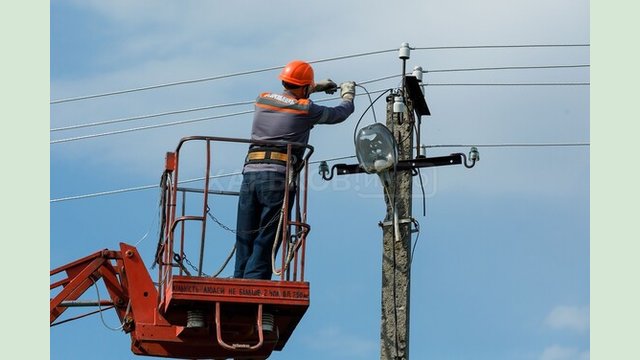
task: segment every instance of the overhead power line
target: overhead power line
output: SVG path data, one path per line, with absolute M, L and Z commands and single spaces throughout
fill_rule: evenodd
M 50 132 L 54 132 L 78 129 L 120 123 L 137 120 L 140 120 L 171 115 L 188 113 L 219 108 L 246 105 L 251 105 L 255 103 L 255 100 L 248 100 L 239 102 L 206 106 L 193 108 L 170 111 L 166 112 L 143 115 L 107 120 L 96 122 L 72 125 L 50 129 Z M 330 97 L 332 98 L 326 98 L 313 101 L 315 102 L 323 102 L 337 99 L 340 97 Z
M 194 112 L 219 108 L 253 104 L 254 100 L 246 101 L 224 104 L 213 105 L 193 108 L 187 109 L 177 110 L 159 113 L 114 119 L 82 124 L 79 124 L 61 127 L 51 129 L 50 132 L 63 131 L 96 126 L 107 125 L 118 123 L 164 116 Z
M 50 129 L 50 132 L 73 130 L 84 128 L 122 123 L 126 122 L 187 113 L 226 107 L 249 105 L 253 104 L 255 100 L 244 101 L 222 104 L 211 105 L 185 109 L 176 110 L 150 114 L 119 118 L 100 121 L 59 127 Z M 577 65 L 549 65 L 517 66 L 486 67 L 468 68 L 438 69 L 424 70 L 423 73 L 469 72 L 478 71 L 515 70 L 540 69 L 554 69 L 577 68 L 586 68 L 591 66 L 588 64 L 579 64 Z M 381 81 L 400 77 L 399 73 L 368 80 L 357 82 L 359 85 L 363 85 Z M 337 99 L 337 97 L 333 97 L 317 100 L 314 102 L 322 102 Z
M 58 198 L 49 200 L 51 203 L 83 199 L 102 196 L 112 195 L 124 193 L 128 192 L 132 192 L 156 188 L 160 185 L 155 184 L 153 185 L 147 185 L 113 190 L 80 195 Z M 241 175 L 243 172 L 234 172 L 218 175 L 210 176 L 209 179 L 215 179 Z M 190 179 L 181 181 L 178 183 L 183 184 L 190 183 L 199 181 L 203 181 L 206 177 L 201 177 L 199 178 Z
M 113 195 L 122 193 L 131 192 L 150 189 L 159 187 L 157 185 L 147 185 L 143 186 L 134 187 L 119 189 L 108 191 L 99 192 L 87 194 L 51 199 L 50 202 L 51 203 L 82 199 L 109 195 Z
M 86 135 L 60 139 L 50 141 L 50 144 L 55 144 L 75 141 L 132 132 L 172 126 L 224 118 L 253 113 L 255 110 L 248 110 L 238 112 L 198 118 L 144 126 Z M 425 82 L 424 86 L 590 86 L 590 82 L 575 82 L 521 83 L 436 83 Z M 80 125 L 75 125 L 70 127 L 53 129 L 51 131 L 75 129 L 82 127 L 87 127 L 141 119 L 153 117 L 163 116 L 163 113 L 144 116 L 111 120 L 103 122 Z M 224 104 L 211 106 L 207 108 L 210 108 L 252 104 L 253 100 L 228 104 Z M 358 84 L 365 84 L 392 78 L 398 75 L 393 75 L 361 82 Z M 188 109 L 165 113 L 166 114 L 187 113 L 185 112 L 198 111 L 194 109 Z M 318 100 L 315 102 L 322 102 L 337 99 L 337 97 L 332 97 Z M 371 91 L 371 94 L 384 91 L 387 89 Z
M 147 185 L 113 190 L 73 196 L 58 198 L 50 200 L 51 203 L 82 199 L 110 195 L 152 189 L 158 187 L 157 183 L 156 185 Z M 350 156 L 335 157 L 323 160 L 312 161 L 308 164 L 316 164 L 325 161 L 334 161 L 347 159 L 357 157 L 354 155 Z M 242 175 L 241 171 L 234 172 L 211 176 L 208 178 L 213 179 L 224 178 L 233 176 Z M 206 177 L 201 177 L 192 179 L 183 180 L 178 183 L 185 184 L 194 182 L 203 181 Z
M 416 47 L 411 49 L 416 50 L 449 50 L 472 49 L 497 49 L 520 48 L 547 48 L 570 47 L 589 47 L 591 44 L 529 44 L 519 45 L 516 44 L 512 45 L 482 45 L 460 46 L 445 46 L 423 47 Z
M 166 83 L 121 90 L 96 94 L 73 97 L 53 100 L 50 103 L 51 105 L 110 96 L 149 90 L 168 87 L 182 85 L 198 83 L 223 79 L 259 73 L 281 69 L 283 65 L 238 72 L 207 77 Z M 588 44 L 526 44 L 522 45 L 483 45 L 461 46 L 448 46 L 418 47 L 412 48 L 415 50 L 444 50 L 467 49 L 489 49 L 512 48 L 538 48 L 569 47 L 586 47 L 591 46 Z M 397 51 L 397 48 L 393 48 L 334 57 L 327 58 L 309 61 L 309 63 L 317 63 L 348 59 Z
M 56 144 L 100 137 L 126 133 L 151 129 L 179 125 L 204 121 L 224 118 L 253 113 L 254 110 L 243 111 L 206 117 L 177 121 L 167 123 L 144 126 L 132 128 L 117 130 L 106 132 L 86 135 L 73 137 L 54 140 L 50 141 L 50 144 Z M 329 98 L 321 99 L 315 102 L 322 102 L 337 99 L 340 97 L 333 97 Z M 370 91 L 370 93 L 377 93 L 387 90 L 376 90 L 374 91 Z M 364 96 L 360 94 L 359 96 Z
M 146 185 L 113 190 L 93 193 L 59 198 L 50 200 L 51 203 L 83 199 L 95 197 L 119 194 L 128 192 L 132 192 L 156 188 L 159 186 L 158 185 Z M 312 161 L 308 164 L 316 164 L 325 161 L 329 162 L 334 161 L 347 159 L 357 157 L 354 155 L 350 156 L 346 156 L 330 158 L 323 160 Z M 239 170 L 238 172 L 234 172 L 211 176 L 208 179 L 217 179 L 240 175 L 243 173 Z M 206 177 L 201 177 L 192 179 L 183 180 L 178 183 L 182 184 L 203 181 Z
M 271 67 L 247 71 L 226 74 L 197 79 L 186 80 L 160 84 L 128 89 L 102 93 L 54 100 L 49 103 L 51 104 L 57 104 L 77 101 L 111 96 L 148 90 L 187 84 L 192 84 L 201 82 L 210 81 L 245 75 L 254 74 L 278 69 L 282 66 L 274 66 L 276 67 Z
M 423 70 L 423 73 L 435 73 L 458 72 L 489 71 L 506 70 L 517 70 L 540 69 L 553 69 L 576 68 L 587 68 L 591 66 L 588 64 L 579 64 L 577 65 L 549 65 L 517 66 L 488 67 L 468 68 L 439 69 Z M 362 85 L 400 77 L 400 74 L 395 74 L 364 81 L 358 82 L 356 83 Z
M 240 76 L 265 72 L 282 69 L 283 65 L 282 65 L 259 69 L 239 72 L 201 78 L 167 83 L 122 90 L 90 95 L 54 100 L 49 103 L 52 104 L 56 104 L 84 100 L 110 96 L 148 90 L 187 84 L 191 84 L 210 81 Z M 386 50 L 373 51 L 334 57 L 309 61 L 309 63 L 318 63 L 339 60 L 385 53 L 395 51 L 398 49 L 384 49 Z
M 170 111 L 161 113 L 157 113 L 146 115 L 141 115 L 129 117 L 106 120 L 98 122 L 79 124 L 61 127 L 51 129 L 50 132 L 54 132 L 78 129 L 126 122 L 131 121 L 165 116 L 170 115 L 181 114 L 219 108 L 254 104 L 256 100 L 250 100 L 248 101 L 244 101 L 232 103 L 206 106 L 194 108 Z M 320 99 L 313 101 L 317 103 L 339 99 L 339 97 L 333 97 Z M 96 136 L 91 136 L 87 137 L 81 137 L 63 140 L 69 141 L 78 140 Z M 221 115 L 221 117 L 235 116 L 236 112 L 231 114 Z M 184 123 L 184 121 L 178 121 L 180 122 L 169 124 L 172 125 L 178 125 Z M 146 127 L 141 128 L 129 129 L 133 131 L 146 129 Z M 209 120 L 209 118 L 204 118 L 200 119 L 194 119 L 198 121 L 205 120 Z M 62 140 L 58 140 L 50 143 L 66 142 Z M 374 93 L 384 91 L 382 90 L 377 90 L 369 93 Z M 109 133 L 102 134 L 97 136 L 109 135 Z M 194 120 L 184 120 L 187 122 L 191 122 Z M 394 76 L 399 77 L 399 75 L 395 75 Z M 355 96 L 362 96 L 359 94 Z
M 100 137 L 131 132 L 151 129 L 198 122 L 229 117 L 253 113 L 255 110 L 247 110 L 238 112 L 219 115 L 207 117 L 203 117 L 194 119 L 151 125 L 133 128 L 112 131 L 108 132 L 86 135 L 74 137 L 55 140 L 50 141 L 50 144 L 55 144 L 60 143 Z
M 588 82 L 565 82 L 533 83 L 431 83 L 427 82 L 423 84 L 426 86 L 588 86 L 591 84 Z
M 590 146 L 590 143 L 526 143 L 522 144 L 514 143 L 506 143 L 504 144 L 454 144 L 432 145 L 425 145 L 424 148 L 445 148 L 468 147 L 498 148 L 521 147 L 582 147 L 586 147 Z
M 467 68 L 449 69 L 443 69 L 423 70 L 423 73 L 429 73 L 452 72 L 460 72 L 483 71 L 508 70 L 518 70 L 541 69 L 553 69 L 576 68 L 586 68 L 591 66 L 588 64 L 581 64 L 577 65 L 551 65 L 529 66 L 514 66 L 492 67 Z
M 491 144 L 455 144 L 429 145 L 423 146 L 426 148 L 445 148 L 468 147 L 500 148 L 519 147 L 580 147 L 591 146 L 587 141 L 582 143 L 513 143 Z M 159 185 L 146 185 L 92 193 L 51 199 L 49 203 L 54 203 L 98 197 L 157 188 Z M 329 162 L 348 159 L 357 157 L 355 155 L 330 158 L 309 162 L 309 164 L 316 164 L 324 161 Z M 241 171 L 240 171 L 211 176 L 210 179 L 216 179 L 242 175 Z M 179 181 L 180 184 L 202 181 L 206 178 L 203 177 Z

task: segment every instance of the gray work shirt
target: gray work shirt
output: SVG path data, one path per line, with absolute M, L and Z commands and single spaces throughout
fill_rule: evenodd
M 251 138 L 253 140 L 268 140 L 292 142 L 307 144 L 309 139 L 311 129 L 317 124 L 337 124 L 343 122 L 354 110 L 353 101 L 343 101 L 335 107 L 329 107 L 318 105 L 307 99 L 296 99 L 290 92 L 285 90 L 282 94 L 264 93 L 257 98 L 256 103 Z M 271 171 L 284 172 L 286 167 L 276 164 L 258 164 L 254 163 L 244 165 L 243 172 L 264 171 Z

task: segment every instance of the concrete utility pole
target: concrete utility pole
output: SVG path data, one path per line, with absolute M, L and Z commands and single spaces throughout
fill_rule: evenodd
M 381 360 L 407 360 L 409 356 L 410 298 L 410 276 L 412 197 L 412 176 L 410 170 L 399 170 L 391 174 L 391 184 L 386 185 L 386 193 L 387 215 L 383 224 L 382 293 L 381 346 Z M 394 102 L 404 102 L 398 97 L 406 95 L 401 93 L 390 95 L 387 99 L 387 117 L 386 126 L 392 131 L 398 146 L 398 160 L 408 160 L 412 158 L 413 140 L 412 132 L 414 119 L 413 110 L 410 99 L 403 98 L 406 105 L 401 113 L 394 113 Z
M 402 88 L 393 90 L 387 98 L 387 109 L 386 127 L 376 123 L 361 129 L 356 140 L 356 152 L 359 164 L 335 164 L 330 171 L 326 162 L 321 163 L 320 172 L 324 180 L 332 180 L 335 171 L 337 175 L 357 174 L 365 172 L 378 174 L 383 183 L 387 210 L 386 219 L 380 223 L 383 230 L 381 348 L 381 360 L 408 360 L 409 354 L 411 246 L 412 225 L 415 221 L 412 217 L 412 175 L 421 168 L 442 166 L 463 165 L 467 168 L 472 168 L 479 159 L 479 153 L 475 147 L 470 148 L 469 163 L 465 154 L 455 153 L 447 156 L 427 157 L 416 148 L 416 156 L 413 158 L 413 133 L 414 125 L 418 130 L 416 134 L 418 145 L 420 137 L 420 118 L 431 114 L 426 102 L 421 84 L 423 71 L 421 67 L 415 67 L 411 76 L 407 76 L 406 62 L 410 57 L 410 48 L 408 43 L 403 43 L 399 50 L 399 57 L 402 61 Z M 397 153 L 389 154 L 389 148 L 396 149 Z M 391 136 L 396 140 L 392 145 Z M 418 120 L 415 125 L 415 115 Z

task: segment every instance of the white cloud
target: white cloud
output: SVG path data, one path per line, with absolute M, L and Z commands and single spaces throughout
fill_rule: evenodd
M 545 320 L 545 324 L 553 329 L 564 330 L 570 330 L 582 332 L 589 330 L 589 307 L 587 306 L 582 307 L 568 306 L 556 306 L 549 314 Z
M 557 345 L 552 345 L 554 346 L 547 347 L 540 356 L 539 360 L 590 360 L 590 353 L 588 350 L 584 351 L 580 351 L 579 349 L 570 347 L 565 347 Z

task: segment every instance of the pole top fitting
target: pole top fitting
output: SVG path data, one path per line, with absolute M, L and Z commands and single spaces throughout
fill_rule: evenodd
M 399 58 L 405 60 L 410 58 L 410 50 L 409 43 L 404 42 L 404 43 L 401 44 L 399 51 Z
M 412 75 L 417 79 L 419 83 L 422 82 L 423 78 L 423 68 L 420 66 L 416 66 L 413 70 Z

